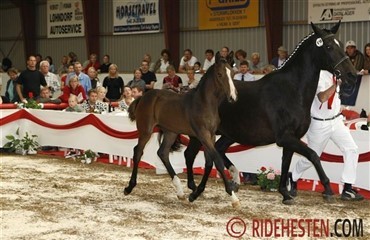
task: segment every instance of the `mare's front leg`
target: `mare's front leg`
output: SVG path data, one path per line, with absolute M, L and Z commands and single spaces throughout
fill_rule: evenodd
M 289 149 L 283 148 L 282 164 L 281 171 L 281 176 L 279 186 L 279 191 L 283 196 L 283 204 L 290 205 L 294 204 L 295 203 L 293 198 L 290 195 L 287 189 L 287 184 L 289 168 L 290 166 L 292 157 L 294 152 L 287 150 Z
M 195 159 L 202 145 L 200 141 L 197 138 L 191 137 L 188 145 L 184 153 L 186 163 L 187 171 L 187 176 L 188 182 L 187 184 L 189 189 L 190 189 L 194 192 L 197 188 L 194 180 L 193 167 Z
M 132 172 L 129 184 L 124 190 L 124 194 L 126 195 L 130 194 L 135 186 L 136 186 L 137 182 L 138 166 L 140 161 L 143 154 L 143 151 L 146 144 L 149 140 L 151 135 L 151 133 L 142 134 L 144 133 L 140 134 L 138 144 L 134 147 L 134 151 L 133 162 L 134 163 Z
M 323 193 L 323 197 L 326 201 L 331 202 L 335 200 L 333 196 L 333 192 L 330 186 L 330 182 L 328 177 L 326 176 L 325 172 L 322 167 L 319 156 L 317 155 L 315 151 L 314 151 L 303 143 L 298 139 L 296 137 L 288 135 L 289 136 L 286 135 L 277 141 L 276 140 L 277 145 L 287 149 L 287 151 L 296 152 L 302 155 L 312 162 L 317 172 L 321 182 L 326 190 Z M 287 177 L 286 175 L 285 183 L 282 184 L 286 184 Z M 290 161 L 289 164 L 290 166 Z
M 179 178 L 176 174 L 171 164 L 169 159 L 169 155 L 172 144 L 176 141 L 177 135 L 176 133 L 168 132 L 164 132 L 163 140 L 157 153 L 159 157 L 164 165 L 166 167 L 167 171 L 171 177 L 172 181 L 177 193 L 177 197 L 180 199 L 185 199 L 185 196 L 181 182 Z

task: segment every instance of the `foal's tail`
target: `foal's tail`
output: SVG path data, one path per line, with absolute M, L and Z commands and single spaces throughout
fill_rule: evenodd
M 180 135 L 177 135 L 177 137 L 175 141 L 172 145 L 170 149 L 170 152 L 179 151 L 180 151 L 181 147 L 181 140 Z M 159 145 L 161 145 L 163 132 L 160 128 L 158 134 L 158 141 Z
M 137 105 L 139 102 L 141 98 L 140 96 L 139 98 L 138 98 L 130 104 L 129 108 L 128 109 L 129 117 L 131 121 L 135 121 L 136 119 L 135 112 Z

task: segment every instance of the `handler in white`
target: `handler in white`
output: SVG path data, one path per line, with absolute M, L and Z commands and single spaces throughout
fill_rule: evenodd
M 339 92 L 341 80 L 336 81 L 330 72 L 321 70 L 318 86 L 314 100 L 311 107 L 311 123 L 306 135 L 307 137 L 308 146 L 316 152 L 320 157 L 330 138 L 340 149 L 344 156 L 344 165 L 341 180 L 344 184 L 344 188 L 341 197 L 342 200 L 357 201 L 364 199 L 364 197 L 356 192 L 352 187 L 356 179 L 356 170 L 359 156 L 358 152 L 358 148 L 353 139 L 348 129 L 344 124 L 340 112 L 341 102 L 339 96 Z M 311 162 L 304 158 L 302 158 L 296 164 L 290 176 L 291 190 L 290 192 L 293 197 L 297 195 L 297 181 L 302 175 L 304 171 L 313 166 Z

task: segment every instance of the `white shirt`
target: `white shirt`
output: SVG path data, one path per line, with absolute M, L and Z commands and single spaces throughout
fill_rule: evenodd
M 45 75 L 44 75 L 47 85 L 47 86 L 52 87 L 53 90 L 52 93 L 53 96 L 51 97 L 57 97 L 61 95 L 61 84 L 59 79 L 57 75 L 53 73 L 49 72 Z
M 186 64 L 191 67 L 193 67 L 196 62 L 198 62 L 197 58 L 194 56 L 192 56 L 191 59 L 186 62 L 184 61 L 184 57 L 182 57 L 180 62 L 180 66 L 185 66 L 185 64 Z
M 311 116 L 318 118 L 325 119 L 330 118 L 335 116 L 340 112 L 341 104 L 341 100 L 340 100 L 338 92 L 339 92 L 339 87 L 337 87 L 331 107 L 331 109 L 328 109 L 328 101 L 321 103 L 318 98 L 317 94 L 326 90 L 332 86 L 333 84 L 333 74 L 325 70 L 321 70 L 320 73 L 318 85 L 315 97 L 311 106 Z
M 203 70 L 206 71 L 207 71 L 209 67 L 213 65 L 215 62 L 215 57 L 214 57 L 210 60 L 209 60 L 206 58 L 203 65 Z
M 251 74 L 247 72 L 248 73 L 242 74 L 244 73 L 239 73 L 235 74 L 234 79 L 235 80 L 239 80 L 241 81 L 242 79 L 243 74 L 244 76 L 244 81 L 255 81 L 255 79 L 254 75 Z

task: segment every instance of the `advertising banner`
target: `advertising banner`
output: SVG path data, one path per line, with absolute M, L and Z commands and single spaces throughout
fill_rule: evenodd
M 231 1 L 209 0 L 198 0 L 198 22 L 200 30 L 217 29 L 235 28 L 254 27 L 259 25 L 259 0 L 245 0 Z
M 66 0 L 62 1 L 58 0 L 47 0 L 47 34 L 48 38 L 54 38 L 75 37 L 84 36 L 85 32 L 84 21 L 83 8 L 81 0 Z
M 340 19 L 342 22 L 365 21 L 370 21 L 370 0 L 308 0 L 308 23 L 312 22 L 315 23 L 327 23 L 338 22 Z
M 159 5 L 158 0 L 113 0 L 113 34 L 117 35 L 120 34 L 145 33 L 159 32 L 160 28 L 159 11 Z

